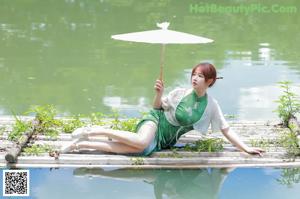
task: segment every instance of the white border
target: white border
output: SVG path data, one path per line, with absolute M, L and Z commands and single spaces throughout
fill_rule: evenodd
M 3 170 L 3 196 L 29 196 L 30 194 L 30 174 L 29 170 L 22 170 L 14 169 L 10 170 L 6 169 L 7 170 Z M 10 172 L 26 172 L 27 174 L 27 193 L 25 194 L 5 194 L 5 173 L 9 173 Z

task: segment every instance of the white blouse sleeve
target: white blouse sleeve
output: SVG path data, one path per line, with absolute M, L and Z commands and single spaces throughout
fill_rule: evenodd
M 175 89 L 168 94 L 167 96 L 163 96 L 161 102 L 162 100 L 162 108 L 165 110 L 169 110 L 175 102 L 176 98 L 179 97 L 179 94 L 182 89 L 178 88 Z
M 221 109 L 217 101 L 215 99 L 214 101 L 212 111 L 211 123 L 211 127 L 213 132 L 217 132 L 223 129 L 225 129 L 229 127 L 229 125 L 225 119 Z

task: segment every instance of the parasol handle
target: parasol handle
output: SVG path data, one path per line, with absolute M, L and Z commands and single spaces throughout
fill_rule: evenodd
M 163 78 L 163 70 L 164 64 L 165 50 L 165 44 L 162 44 L 160 56 L 160 74 L 159 78 L 162 82 Z

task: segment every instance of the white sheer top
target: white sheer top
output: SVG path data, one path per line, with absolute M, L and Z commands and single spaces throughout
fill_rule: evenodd
M 208 130 L 210 125 L 213 132 L 216 132 L 229 127 L 229 126 L 225 119 L 217 100 L 212 97 L 208 95 L 207 96 L 207 105 L 204 112 L 202 116 L 193 126 L 194 130 L 198 131 L 203 134 L 207 133 Z M 179 126 L 179 124 L 175 116 L 176 109 L 178 105 L 183 98 L 185 96 L 189 94 L 193 91 L 193 89 L 177 88 L 176 88 L 167 95 L 162 98 L 162 108 L 164 109 L 164 113 L 168 122 L 175 126 Z

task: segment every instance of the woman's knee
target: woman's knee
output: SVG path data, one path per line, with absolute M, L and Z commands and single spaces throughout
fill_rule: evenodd
M 155 137 L 156 132 L 157 128 L 157 124 L 151 121 L 148 121 L 144 124 L 143 124 L 137 133 L 139 136 L 139 143 L 137 147 L 138 149 L 143 151 L 143 150 L 149 146 Z

